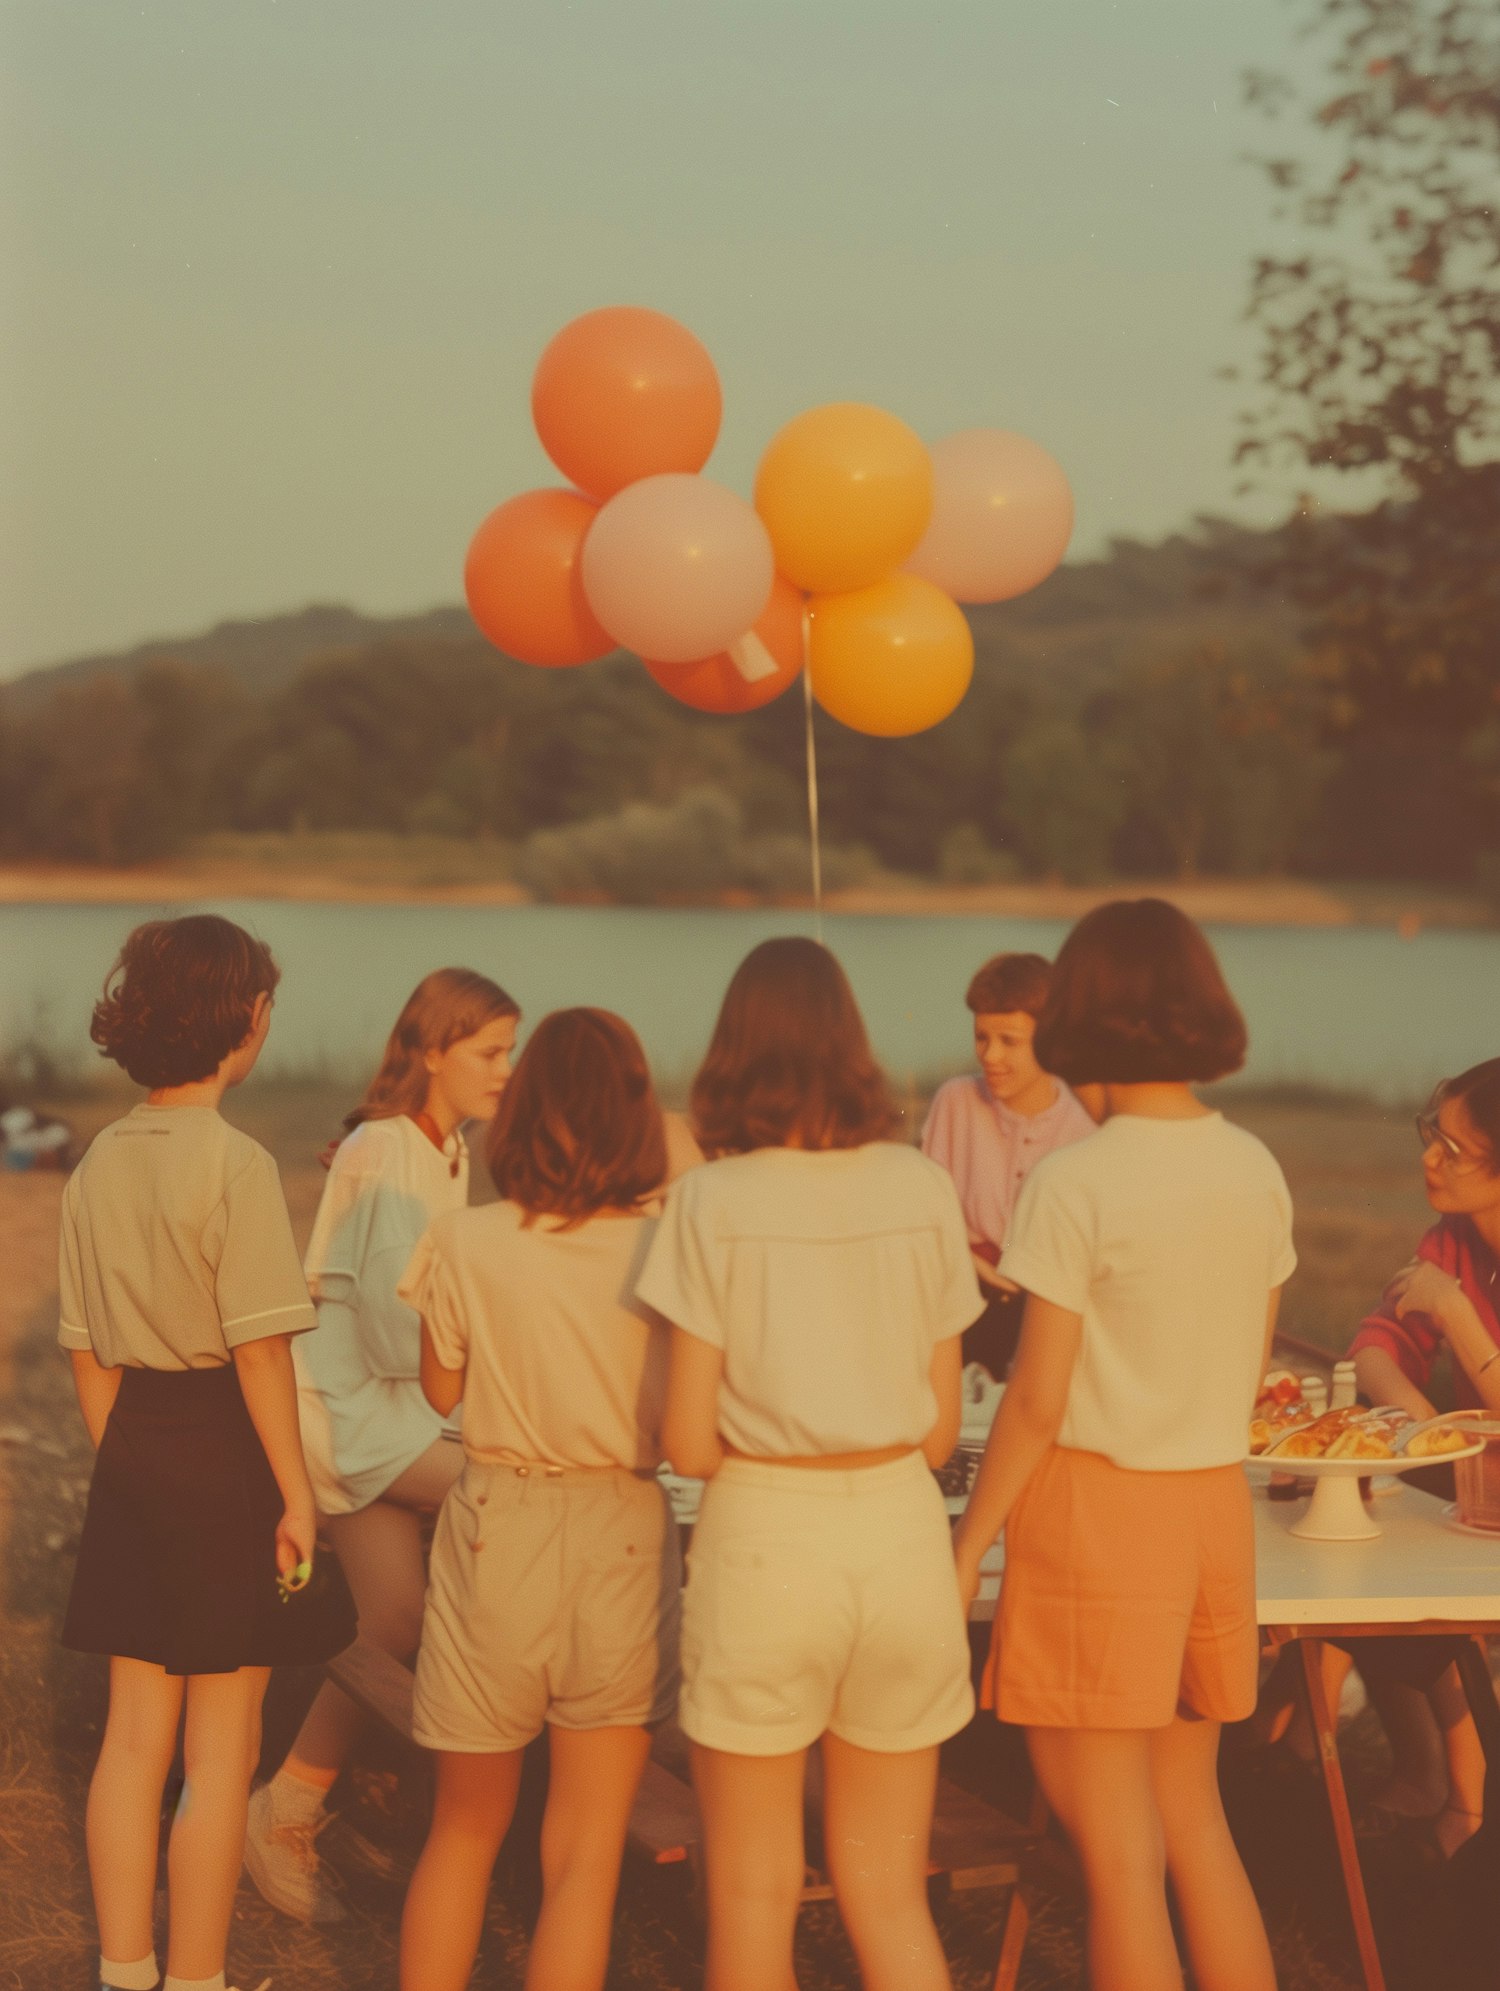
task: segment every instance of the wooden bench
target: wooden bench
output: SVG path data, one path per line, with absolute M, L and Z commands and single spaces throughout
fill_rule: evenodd
M 1046 1829 L 1044 1810 L 1023 1825 L 946 1778 L 939 1778 L 931 1839 L 929 1873 L 956 1889 L 1007 1885 L 1012 1891 L 1005 1919 L 995 1991 L 1011 1991 L 1030 1917 L 1024 1879 Z M 626 1839 L 632 1853 L 655 1865 L 687 1863 L 697 1874 L 700 1832 L 696 1803 L 687 1777 L 688 1742 L 673 1722 L 657 1731 L 636 1798 Z M 327 1663 L 325 1671 L 358 1708 L 394 1738 L 413 1748 L 413 1674 L 403 1663 L 362 1638 Z M 806 1807 L 810 1853 L 822 1859 L 821 1765 L 816 1751 L 808 1756 Z M 809 1866 L 801 1900 L 805 1903 L 832 1900 L 833 1888 L 821 1866 Z

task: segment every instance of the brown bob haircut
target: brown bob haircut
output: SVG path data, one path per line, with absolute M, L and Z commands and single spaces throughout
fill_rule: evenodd
M 810 1148 L 852 1148 L 889 1135 L 897 1117 L 884 1075 L 871 1052 L 864 1023 L 844 971 L 830 950 L 808 938 L 786 937 L 761 942 L 742 962 L 727 988 L 708 1051 L 692 1087 L 691 1108 L 695 1131 L 707 1155 L 720 1156 L 797 1143 Z
M 1212 948 L 1198 927 L 1176 907 L 1158 898 L 1107 902 L 1078 921 L 1057 956 L 1036 1034 L 1035 1053 L 1043 1068 L 1072 1084 L 1210 1081 L 1241 1067 L 1248 1043 L 1245 1022 L 1224 981 Z
M 520 1205 L 529 1220 L 543 1214 L 561 1217 L 568 1229 L 604 1209 L 635 1209 L 663 1188 L 667 1171 L 665 1132 L 644 1052 L 633 1031 L 620 1017 L 604 1010 L 580 1007 L 549 1013 L 535 1027 L 509 1081 L 487 1138 L 487 1161 L 499 1195 Z
M 344 1127 L 350 1131 L 366 1120 L 416 1115 L 424 1107 L 431 1078 L 425 1062 L 427 1052 L 442 1053 L 498 1019 L 520 1017 L 520 1006 L 502 987 L 474 970 L 448 966 L 428 973 L 409 996 L 390 1034 L 379 1066 L 360 1104 L 344 1117 Z
M 143 924 L 132 930 L 105 982 L 102 998 L 93 1009 L 90 1033 L 93 1042 L 137 1083 L 153 1090 L 206 1081 L 249 1036 L 257 997 L 274 993 L 281 974 L 267 945 L 219 915 L 201 914 Z
M 976 1015 L 1023 1013 L 1035 1018 L 1039 1016 L 1047 994 L 1051 975 L 1051 966 L 1042 956 L 1031 953 L 1005 953 L 994 956 L 983 964 L 971 980 L 965 995 L 966 1006 Z

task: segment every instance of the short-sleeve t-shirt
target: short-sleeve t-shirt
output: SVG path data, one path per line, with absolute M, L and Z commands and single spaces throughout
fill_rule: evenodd
M 274 1160 L 267 1151 L 208 1106 L 139 1106 L 98 1134 L 67 1184 L 63 1199 L 60 1247 L 61 1347 L 92 1351 L 101 1365 L 175 1370 L 223 1365 L 238 1345 L 272 1335 L 301 1333 L 316 1324 Z
M 1116 1114 L 1090 1137 L 1047 1156 L 1033 1171 L 1022 1192 L 999 1270 L 1026 1290 L 1082 1317 L 1082 1337 L 1058 1444 L 1103 1454 L 1119 1466 L 1139 1470 L 1192 1470 L 1234 1463 L 1246 1454 L 1248 1420 L 1261 1373 L 1268 1297 L 1294 1270 L 1291 1202 L 1280 1168 L 1260 1141 L 1215 1113 L 1179 1121 Z
M 968 1328 L 984 1310 L 956 1192 L 946 1171 L 910 1147 L 878 1142 L 847 1150 L 764 1149 L 707 1163 L 674 1184 L 637 1289 L 637 1296 L 685 1331 L 723 1350 L 718 1428 L 726 1444 L 753 1457 L 794 1457 L 920 1445 L 938 1419 L 930 1372 L 934 1344 Z
M 537 1462 L 568 1468 L 619 1467 L 649 1473 L 659 1464 L 667 1353 L 667 1332 L 633 1299 L 633 1289 L 655 1225 L 648 1217 L 599 1216 L 566 1230 L 544 1215 L 527 1224 L 519 1205 L 506 1200 L 440 1217 L 422 1239 L 399 1286 L 400 1297 L 419 1313 L 443 1367 L 465 1370 L 463 1442 L 470 1455 L 506 1463 Z

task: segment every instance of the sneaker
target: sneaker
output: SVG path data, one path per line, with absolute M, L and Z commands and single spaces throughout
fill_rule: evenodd
M 294 1919 L 307 1923 L 334 1923 L 345 1919 L 346 1911 L 333 1893 L 317 1851 L 315 1840 L 328 1823 L 330 1814 L 321 1809 L 310 1822 L 289 1822 L 277 1817 L 272 1785 L 264 1783 L 250 1795 L 244 1857 L 245 1871 L 262 1897 L 271 1905 Z

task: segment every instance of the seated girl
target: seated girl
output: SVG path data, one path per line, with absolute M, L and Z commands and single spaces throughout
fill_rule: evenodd
M 1413 1260 L 1395 1276 L 1350 1343 L 1361 1394 L 1373 1402 L 1397 1404 L 1419 1419 L 1434 1415 L 1434 1371 L 1445 1350 L 1451 1359 L 1455 1407 L 1479 1407 L 1500 1413 L 1500 1060 L 1496 1057 L 1442 1082 L 1417 1122 L 1427 1197 L 1439 1220 L 1422 1237 Z M 1358 1640 L 1354 1654 L 1387 1727 L 1396 1761 L 1392 1780 L 1379 1805 L 1395 1815 L 1430 1815 L 1437 1848 L 1447 1856 L 1478 1830 L 1483 1814 L 1485 1759 L 1446 1640 Z M 1429 1703 L 1442 1739 L 1442 1762 L 1433 1763 L 1432 1728 L 1419 1694 Z

